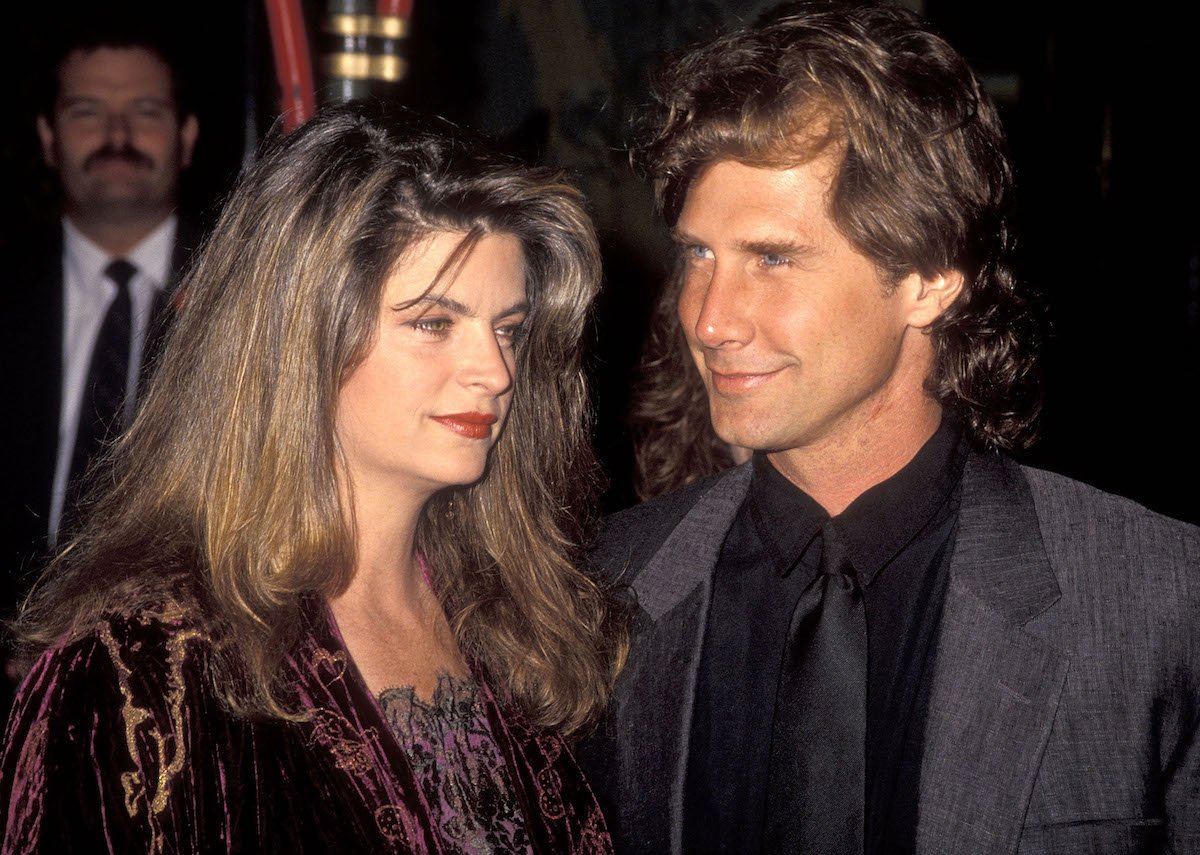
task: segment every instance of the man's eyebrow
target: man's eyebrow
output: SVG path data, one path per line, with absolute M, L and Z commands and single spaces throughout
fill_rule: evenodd
M 58 105 L 63 106 L 68 106 L 79 103 L 99 103 L 105 100 L 102 96 L 91 94 L 75 94 L 73 95 L 63 95 L 58 98 Z M 131 99 L 132 103 L 140 105 L 151 104 L 162 106 L 169 106 L 173 104 L 172 99 L 155 95 L 142 95 Z
M 669 236 L 672 241 L 677 244 L 683 246 L 701 243 L 701 242 L 686 232 L 677 228 L 672 228 Z
M 791 237 L 766 237 L 738 241 L 735 246 L 739 252 L 756 255 L 780 255 L 792 257 L 802 257 L 811 255 L 817 252 L 817 247 L 810 242 Z M 670 239 L 680 246 L 688 246 L 705 242 L 676 227 L 670 231 Z
M 793 238 L 764 238 L 741 241 L 737 242 L 737 248 L 744 253 L 756 255 L 775 255 L 791 257 L 802 257 L 814 254 L 818 249 L 810 243 L 799 241 Z

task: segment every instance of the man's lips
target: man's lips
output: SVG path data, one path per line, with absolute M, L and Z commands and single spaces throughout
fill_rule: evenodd
M 771 371 L 756 372 L 738 371 L 718 371 L 709 369 L 712 384 L 714 389 L 721 394 L 736 394 L 744 392 L 749 392 L 768 382 L 784 370 L 782 368 Z
M 484 439 L 491 436 L 491 426 L 499 420 L 495 414 L 476 412 L 459 413 L 433 416 L 431 418 L 456 433 L 467 438 L 476 439 Z

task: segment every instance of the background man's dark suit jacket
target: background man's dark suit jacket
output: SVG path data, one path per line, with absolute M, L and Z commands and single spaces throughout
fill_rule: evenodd
M 3 267 L 4 308 L 0 315 L 0 400 L 4 401 L 5 415 L 0 421 L 0 487 L 3 496 L 0 552 L 0 606 L 7 612 L 38 570 L 46 548 L 47 525 L 56 460 L 60 404 L 63 379 L 62 336 L 64 309 L 61 225 L 56 224 L 30 237 L 11 240 L 5 247 Z M 172 261 L 173 278 L 164 291 L 171 292 L 200 236 L 181 221 L 178 227 Z M 144 364 L 157 353 L 170 310 L 152 320 L 144 348 Z
M 938 646 L 919 786 L 918 853 L 1039 853 L 1200 851 L 1200 531 L 1079 483 L 992 455 L 971 454 L 964 476 L 962 501 Z M 618 685 L 610 718 L 582 752 L 623 853 L 679 853 L 691 713 L 715 560 L 750 480 L 750 467 L 743 466 L 610 518 L 593 554 L 598 567 L 631 583 L 639 601 L 633 652 Z

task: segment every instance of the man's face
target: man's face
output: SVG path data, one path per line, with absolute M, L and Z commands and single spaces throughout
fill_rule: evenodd
M 180 123 L 172 93 L 170 70 L 156 55 L 142 48 L 100 48 L 70 53 L 59 70 L 59 92 L 51 117 L 38 116 L 38 130 L 45 164 L 59 172 L 68 212 L 82 218 L 133 219 L 164 216 L 174 208 L 179 172 L 189 165 L 198 128 L 192 115 Z
M 886 287 L 873 263 L 853 248 L 827 215 L 827 196 L 836 164 L 828 154 L 792 169 L 762 169 L 723 159 L 708 167 L 690 187 L 675 233 L 683 258 L 683 285 L 677 310 L 692 354 L 708 390 L 713 425 L 720 438 L 734 445 L 777 453 L 857 442 L 861 428 L 885 422 L 923 399 L 931 349 L 920 329 L 936 317 L 920 276 L 913 274 L 894 287 Z

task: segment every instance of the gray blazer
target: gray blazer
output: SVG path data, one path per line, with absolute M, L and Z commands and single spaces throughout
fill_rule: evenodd
M 973 453 L 968 460 L 927 718 L 919 788 L 918 853 L 1200 852 L 1200 529 L 1159 516 L 1135 504 L 1063 477 L 1019 466 L 1003 457 Z M 683 790 L 697 671 L 718 552 L 751 478 L 745 466 L 611 517 L 592 555 L 599 568 L 630 583 L 638 599 L 633 651 L 616 689 L 611 716 L 581 753 L 608 812 L 620 853 L 679 853 L 682 847 Z

